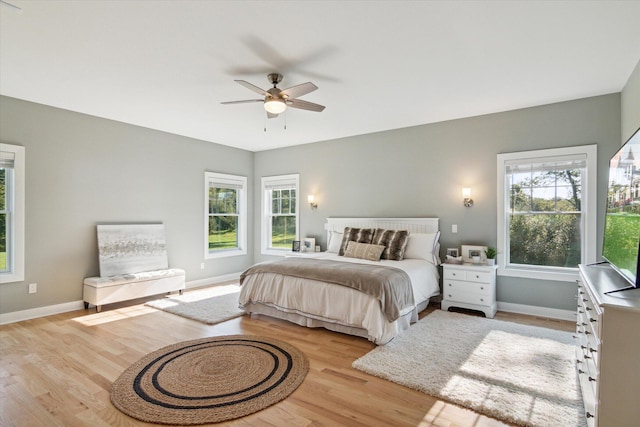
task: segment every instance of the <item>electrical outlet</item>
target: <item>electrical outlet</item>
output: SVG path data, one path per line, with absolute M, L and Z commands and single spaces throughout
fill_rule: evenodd
M 452 233 L 456 233 L 458 232 L 458 228 L 457 224 L 453 224 L 452 227 Z
M 29 286 L 28 291 L 30 294 L 38 292 L 37 291 L 37 283 L 30 283 Z
M 205 263 L 204 262 L 200 264 L 200 268 L 203 269 L 205 268 Z

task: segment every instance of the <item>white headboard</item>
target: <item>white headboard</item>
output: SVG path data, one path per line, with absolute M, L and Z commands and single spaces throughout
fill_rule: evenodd
M 327 218 L 327 222 L 324 227 L 328 234 L 331 231 L 343 232 L 345 227 L 368 228 L 378 228 L 402 230 L 407 230 L 414 233 L 436 233 L 439 229 L 439 218 Z

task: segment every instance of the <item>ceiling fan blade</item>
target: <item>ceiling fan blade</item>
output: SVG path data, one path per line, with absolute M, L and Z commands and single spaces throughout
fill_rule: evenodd
M 280 92 L 280 96 L 291 99 L 299 97 L 314 91 L 318 89 L 316 85 L 310 82 L 301 84 L 285 89 Z
M 268 96 L 268 92 L 250 83 L 243 80 L 236 80 L 234 81 L 245 87 L 251 90 L 264 96 Z
M 287 105 L 293 108 L 301 109 L 318 112 L 322 112 L 325 108 L 325 106 L 297 99 L 286 100 Z
M 260 102 L 264 102 L 264 99 L 255 99 L 251 100 L 245 100 L 233 101 L 221 102 L 221 104 L 238 104 L 249 103 Z

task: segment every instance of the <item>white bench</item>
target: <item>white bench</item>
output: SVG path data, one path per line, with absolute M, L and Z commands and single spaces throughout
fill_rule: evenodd
M 96 306 L 97 313 L 101 311 L 101 306 L 105 304 L 120 302 L 143 297 L 164 293 L 178 291 L 181 295 L 185 287 L 185 271 L 180 269 L 164 269 L 153 271 L 143 272 L 107 277 L 92 277 L 84 279 L 83 297 L 85 309 L 89 308 L 90 304 Z
M 182 293 L 185 287 L 185 270 L 169 268 L 166 245 L 164 225 L 160 223 L 154 224 L 98 224 L 97 229 L 100 277 L 92 277 L 84 279 L 83 296 L 85 309 L 89 308 L 89 304 L 95 305 L 99 313 L 103 304 L 119 302 L 175 291 Z

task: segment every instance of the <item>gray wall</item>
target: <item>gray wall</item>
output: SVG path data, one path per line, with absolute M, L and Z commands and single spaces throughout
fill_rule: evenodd
M 0 142 L 26 146 L 26 260 L 25 281 L 0 285 L 0 312 L 4 313 L 82 300 L 82 279 L 99 274 L 95 223 L 108 222 L 163 222 L 166 229 L 170 267 L 186 269 L 188 281 L 238 272 L 252 264 L 252 255 L 204 261 L 204 170 L 248 176 L 249 183 L 253 181 L 253 153 L 241 150 L 5 97 L 0 97 Z M 249 236 L 253 235 L 253 206 L 249 204 Z M 27 283 L 38 283 L 38 293 L 27 294 Z M 200 268 L 200 262 L 205 262 L 205 270 Z M 254 197 L 250 188 L 249 201 Z
M 621 119 L 622 135 L 622 142 L 624 143 L 640 126 L 640 61 L 639 61 L 624 88 L 621 95 L 622 113 Z
M 599 147 L 599 200 L 604 200 L 608 160 L 624 138 L 621 133 L 640 127 L 640 72 L 637 66 L 622 94 L 614 94 L 545 106 L 254 153 L 0 96 L 0 142 L 26 146 L 26 281 L 0 285 L 0 314 L 82 300 L 82 278 L 98 274 L 95 223 L 163 221 L 166 225 L 170 265 L 186 269 L 188 281 L 236 273 L 254 263 L 268 258 L 260 255 L 259 192 L 261 176 L 301 173 L 301 236 L 315 237 L 325 247 L 324 221 L 327 216 L 440 216 L 443 247 L 496 243 L 496 153 L 596 143 Z M 248 176 L 249 182 L 249 252 L 248 256 L 203 261 L 203 171 L 207 170 Z M 569 283 L 503 278 L 498 279 L 498 301 L 572 310 L 574 306 L 574 286 Z M 462 207 L 462 186 L 472 187 L 475 207 Z M 320 207 L 312 211 L 306 203 L 306 194 L 315 194 Z M 598 210 L 598 249 L 601 245 L 603 216 Z M 38 294 L 27 294 L 27 283 L 38 283 Z M 459 234 L 451 234 L 451 224 L 458 224 Z
M 621 129 L 620 93 L 488 115 L 261 152 L 255 154 L 255 187 L 261 176 L 299 172 L 301 179 L 301 237 L 314 237 L 326 246 L 323 224 L 325 217 L 351 216 L 356 217 L 389 217 L 436 216 L 441 218 L 441 247 L 458 247 L 462 244 L 496 244 L 497 227 L 496 223 L 497 207 L 496 191 L 497 175 L 496 154 L 502 153 L 598 143 L 598 198 L 605 201 L 608 160 L 620 145 Z M 502 302 L 575 310 L 575 283 L 555 282 L 499 277 L 497 299 Z M 461 190 L 465 186 L 472 187 L 473 208 L 463 208 Z M 602 245 L 603 207 L 600 202 L 598 216 L 598 249 Z M 319 207 L 312 211 L 304 201 L 310 192 L 316 195 Z M 255 261 L 268 259 L 260 254 L 259 235 L 255 235 Z M 451 233 L 451 224 L 458 224 L 458 234 Z M 260 196 L 256 191 L 254 205 L 259 206 Z M 254 229 L 259 230 L 258 217 Z

